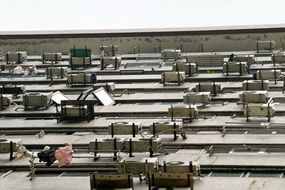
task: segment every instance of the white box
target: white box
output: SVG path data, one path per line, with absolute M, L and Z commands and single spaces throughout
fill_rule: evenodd
M 206 104 L 210 102 L 211 98 L 210 96 L 210 92 L 191 92 L 187 93 L 187 94 L 183 96 L 183 101 L 185 104 L 198 103 L 202 103 Z
M 256 103 L 266 103 L 267 101 L 267 91 L 243 91 L 239 96 L 241 102 Z
M 23 95 L 23 103 L 24 107 L 48 107 L 50 106 L 52 102 L 51 97 L 52 99 L 52 92 L 48 92 L 50 93 L 27 93 Z
M 175 60 L 180 58 L 181 56 L 181 50 L 177 49 L 165 49 L 161 51 L 161 59 L 175 59 Z
M 258 70 L 256 73 L 256 78 L 259 80 L 268 80 L 272 79 L 272 80 L 276 79 L 276 80 L 280 77 L 281 73 L 281 70 Z
M 168 82 L 183 83 L 185 80 L 185 72 L 163 72 L 161 75 L 161 82 L 163 83 Z
M 197 72 L 197 69 L 196 71 L 197 66 L 196 63 L 174 63 L 172 69 L 172 71 L 182 71 L 186 73 L 184 74 L 190 74 L 188 73 L 193 74 Z
M 246 91 L 263 90 L 268 90 L 269 88 L 269 81 L 267 80 L 247 80 L 249 81 L 244 81 L 242 84 L 242 90 Z

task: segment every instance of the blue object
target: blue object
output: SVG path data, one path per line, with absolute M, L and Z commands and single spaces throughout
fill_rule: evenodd
M 97 82 L 97 78 L 96 73 L 92 73 L 91 76 L 91 83 L 96 83 Z
M 232 54 L 230 54 L 228 62 L 229 61 L 234 61 L 235 54 L 234 56 L 233 52 Z
M 257 73 L 253 73 L 253 80 L 257 80 Z

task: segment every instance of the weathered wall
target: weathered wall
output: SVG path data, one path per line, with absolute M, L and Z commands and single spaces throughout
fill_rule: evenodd
M 281 39 L 285 44 L 285 32 L 273 32 L 271 33 L 256 33 L 234 34 L 199 35 L 188 35 L 166 36 L 151 36 L 119 37 L 90 37 L 86 38 L 82 37 L 74 38 L 32 38 L 26 39 L 23 35 L 23 39 L 0 39 L 0 48 L 4 48 L 6 51 L 11 50 L 24 50 L 28 51 L 28 54 L 40 54 L 43 52 L 59 52 L 68 53 L 70 48 L 72 48 L 75 44 L 77 48 L 82 48 L 86 45 L 89 49 L 90 47 L 94 52 L 98 52 L 99 46 L 112 44 L 117 45 L 122 53 L 134 53 L 134 48 L 139 47 L 141 53 L 160 51 L 158 47 L 165 48 L 179 48 L 182 46 L 183 52 L 196 52 L 200 50 L 202 45 L 204 51 L 228 51 L 251 50 L 256 50 L 256 40 L 274 40 L 278 49 L 282 47 Z

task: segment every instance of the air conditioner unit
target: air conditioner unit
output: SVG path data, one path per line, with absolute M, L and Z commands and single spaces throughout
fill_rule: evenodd
M 89 74 L 83 73 L 79 73 L 77 74 L 68 74 L 67 81 L 68 84 L 81 84 L 96 83 L 97 80 L 96 75 L 95 73 L 90 74 L 89 72 Z
M 46 108 L 50 106 L 52 102 L 51 97 L 52 99 L 52 92 L 48 93 L 27 93 L 23 95 L 23 104 L 25 108 L 33 107 L 34 108 Z
M 266 103 L 267 101 L 267 91 L 243 91 L 239 96 L 241 102 L 256 103 Z
M 186 72 L 184 73 L 190 75 L 196 73 L 197 73 L 197 67 L 196 63 L 174 63 L 172 69 L 172 71 L 181 71 Z
M 102 70 L 107 67 L 110 66 L 111 66 L 115 69 L 118 69 L 120 67 L 121 61 L 121 57 L 117 57 L 113 56 L 115 57 L 101 57 L 101 70 Z
M 69 59 L 69 63 L 71 67 L 72 70 L 76 68 L 81 68 L 83 67 L 84 69 L 92 64 L 92 54 L 91 49 L 87 49 L 86 47 L 83 49 L 78 49 L 74 47 L 73 49 L 70 49 Z
M 188 92 L 187 94 L 183 96 L 183 102 L 186 104 L 190 104 L 201 103 L 205 104 L 209 103 L 211 99 L 210 94 L 210 92 Z
M 78 106 L 73 106 L 69 105 L 71 106 L 66 106 L 65 108 L 61 110 L 62 114 L 66 117 L 86 117 L 87 115 L 87 106 L 83 106 L 85 107 L 81 106 L 80 107 Z
M 93 172 L 95 173 L 91 173 L 89 178 L 90 180 L 90 190 L 107 189 L 134 189 L 133 184 L 133 176 L 130 174 L 111 174 L 101 173 Z
M 113 82 L 108 82 L 105 87 L 105 89 L 108 93 L 113 92 L 114 92 L 115 88 L 115 83 Z
M 102 45 L 104 46 L 100 46 L 100 51 L 102 52 L 103 56 L 114 56 L 119 53 L 119 49 L 118 46 L 114 45 L 110 45 L 106 46 Z
M 60 61 L 62 56 L 62 53 L 43 53 L 42 56 L 42 60 L 44 64 L 46 61 L 55 62 Z
M 245 104 L 244 115 L 245 116 L 249 116 L 249 117 L 253 116 L 258 117 L 269 117 L 267 116 L 273 117 L 275 114 L 275 108 L 273 104 L 269 104 L 269 107 L 268 104 L 260 104 L 254 103 L 250 103 L 246 105 Z
M 235 60 L 237 62 L 241 62 L 252 63 L 254 60 L 254 56 L 252 55 L 236 55 Z
M 178 132 L 179 131 L 183 130 L 183 126 L 181 122 L 171 122 L 165 121 L 167 122 L 156 122 L 151 125 L 150 124 L 150 129 L 151 133 L 155 135 L 156 134 L 161 134 L 159 133 L 168 134 L 173 134 L 174 131 Z
M 273 63 L 285 63 L 285 55 L 283 54 L 273 54 L 272 57 Z
M 173 189 L 177 187 L 185 189 L 185 188 L 193 190 L 194 188 L 194 184 L 193 186 L 194 181 L 193 176 L 189 173 L 168 173 L 154 172 L 149 177 L 148 181 L 150 189 L 153 189 L 150 187 L 154 186 L 159 189 L 159 188 L 164 187 Z
M 256 43 L 257 49 L 257 53 L 268 52 L 272 52 L 273 49 L 274 51 L 275 45 L 275 41 L 257 41 L 257 45 Z
M 277 79 L 279 78 L 281 74 L 281 70 L 258 70 L 256 73 L 256 78 L 259 80 L 270 80 L 270 79 L 272 80 Z
M 149 173 L 151 173 L 157 168 L 158 162 L 158 158 L 150 158 L 132 157 L 126 157 L 119 161 L 118 165 L 119 169 L 118 168 L 118 173 L 130 173 L 133 175 L 139 175 L 143 174 L 145 175 Z
M 167 83 L 177 83 L 179 84 L 184 82 L 185 80 L 185 72 L 163 72 L 161 75 L 161 81 L 164 85 L 167 81 Z
M 205 54 L 195 55 L 192 54 L 185 56 L 187 60 L 187 62 L 191 62 L 198 63 L 199 67 L 211 67 L 222 66 L 222 63 L 223 65 L 225 55 L 223 55 L 215 53 L 209 53 Z
M 191 162 L 191 165 L 188 161 L 188 163 L 186 163 L 182 161 L 172 161 L 168 162 L 164 162 L 162 170 L 164 171 L 162 172 L 173 173 L 192 173 L 193 175 L 198 177 L 200 174 L 200 167 L 199 162 Z
M 90 57 L 71 57 L 71 61 L 72 65 L 82 66 L 86 65 L 90 65 L 91 63 Z
M 175 60 L 180 58 L 181 56 L 181 50 L 177 49 L 165 49 L 161 51 L 161 59 L 165 59 L 163 60 L 169 59 L 173 59 Z
M 141 132 L 142 127 L 142 123 L 138 122 L 137 123 L 127 122 L 118 122 L 114 123 L 113 122 L 110 126 L 109 124 L 109 130 L 110 134 L 115 135 L 128 135 L 132 134 L 134 135 L 139 133 L 140 130 Z
M 65 78 L 67 74 L 67 67 L 48 67 L 47 69 L 46 67 L 45 73 L 47 77 L 48 78 L 52 77 L 55 78 L 53 77 L 61 78 Z
M 6 62 L 8 63 L 13 62 L 18 63 L 18 64 L 23 62 L 27 60 L 27 52 L 25 51 L 10 51 L 6 53 Z
M 124 152 L 130 152 L 130 150 L 133 152 L 149 152 L 151 148 L 151 151 L 156 152 L 160 150 L 162 145 L 161 140 L 160 138 L 140 138 L 136 137 L 134 138 L 129 138 L 124 142 L 123 149 Z
M 17 152 L 17 149 L 20 144 L 22 144 L 22 140 L 20 139 L 15 139 L 11 140 L 7 139 L 0 139 L 0 153 L 4 153 Z M 12 147 L 12 151 L 11 149 Z
M 199 83 L 197 84 L 195 90 L 196 88 L 196 92 L 210 92 L 212 94 L 216 94 L 221 92 L 222 91 L 221 88 L 221 84 L 217 83 L 202 82 L 204 83 Z
M 117 150 L 122 150 L 123 143 L 127 140 L 124 138 L 99 138 L 94 141 L 91 141 L 89 144 L 89 151 L 92 152 L 96 151 L 100 151 L 104 152 L 109 151 L 111 152 L 116 149 Z
M 268 90 L 269 88 L 269 81 L 267 80 L 247 80 L 249 81 L 244 81 L 242 84 L 242 90 L 247 91 L 251 91 L 258 90 L 256 91 L 264 90 Z
M 12 99 L 12 95 L 2 95 L 1 93 L 0 98 L 0 110 L 3 109 L 4 109 L 11 105 Z
M 223 66 L 223 74 L 236 73 L 240 74 L 240 75 L 248 73 L 247 72 L 247 64 L 244 62 L 229 62 L 231 61 L 224 63 Z
M 197 118 L 198 114 L 198 111 L 197 106 L 191 105 L 192 106 L 185 105 L 181 105 L 183 106 L 172 106 L 172 107 L 168 109 L 168 112 L 169 116 L 173 117 L 174 118 Z

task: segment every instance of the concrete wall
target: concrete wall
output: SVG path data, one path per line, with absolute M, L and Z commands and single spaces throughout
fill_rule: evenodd
M 110 44 L 118 45 L 121 52 L 124 53 L 134 53 L 134 48 L 139 47 L 141 53 L 146 53 L 159 51 L 159 47 L 163 48 L 178 48 L 182 47 L 183 52 L 194 52 L 201 51 L 201 45 L 204 51 L 237 51 L 256 50 L 256 40 L 274 40 L 276 43 L 276 49 L 280 49 L 282 46 L 281 39 L 285 44 L 285 32 L 273 32 L 271 33 L 254 33 L 232 34 L 194 35 L 156 36 L 152 36 L 108 37 L 90 37 L 86 38 L 82 37 L 68 38 L 25 38 L 25 35 L 20 39 L 12 38 L 0 39 L 0 48 L 4 48 L 6 51 L 15 50 L 26 50 L 31 55 L 40 54 L 43 52 L 59 52 L 68 53 L 70 48 L 76 45 L 77 48 L 84 48 L 85 44 L 89 48 L 91 48 L 94 52 L 98 52 L 99 46 L 104 45 L 112 45 Z

